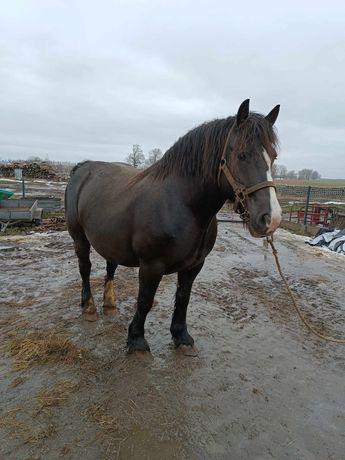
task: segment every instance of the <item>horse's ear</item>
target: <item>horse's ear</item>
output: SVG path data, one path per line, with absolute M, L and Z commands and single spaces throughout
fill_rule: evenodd
M 280 109 L 280 105 L 278 104 L 273 108 L 265 118 L 273 125 L 275 122 L 278 116 Z
M 248 99 L 244 100 L 239 107 L 236 118 L 236 123 L 238 127 L 248 118 L 249 112 L 249 104 L 250 100 Z

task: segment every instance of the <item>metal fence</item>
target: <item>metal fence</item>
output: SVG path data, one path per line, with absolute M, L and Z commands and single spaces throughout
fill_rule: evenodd
M 305 225 L 310 225 L 337 226 L 344 227 L 344 213 L 341 205 L 336 206 L 333 204 L 344 204 L 345 209 L 345 187 L 321 187 L 282 185 L 277 184 L 277 193 L 284 212 L 284 219 Z
M 277 188 L 278 197 L 284 200 L 305 200 L 308 194 L 309 189 L 310 191 L 310 200 L 323 202 L 326 201 L 336 201 L 345 202 L 345 187 L 319 187 L 311 186 L 287 185 L 279 185 L 278 183 Z

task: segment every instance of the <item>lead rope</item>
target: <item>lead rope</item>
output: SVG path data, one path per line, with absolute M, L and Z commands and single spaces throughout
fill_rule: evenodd
M 341 344 L 345 344 L 345 339 L 340 339 L 329 336 L 326 336 L 319 332 L 312 326 L 308 323 L 305 317 L 297 304 L 296 300 L 292 291 L 282 271 L 279 261 L 278 256 L 278 252 L 274 245 L 273 240 L 273 236 L 267 236 L 266 239 L 267 243 L 271 246 L 272 252 L 275 259 L 276 265 L 279 273 L 282 279 L 289 294 L 293 304 L 297 312 L 297 313 L 301 320 L 310 331 L 320 338 L 324 340 Z

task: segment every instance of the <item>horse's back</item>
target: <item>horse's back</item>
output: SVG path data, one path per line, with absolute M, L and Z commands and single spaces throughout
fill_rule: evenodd
M 72 232 L 74 228 L 78 228 L 83 227 L 82 216 L 90 210 L 93 214 L 95 209 L 101 211 L 104 207 L 105 200 L 108 202 L 110 198 L 118 197 L 124 193 L 131 178 L 139 172 L 136 169 L 124 163 L 113 163 L 97 161 L 86 161 L 77 165 L 73 169 L 66 189 L 65 198 L 66 217 L 68 229 Z

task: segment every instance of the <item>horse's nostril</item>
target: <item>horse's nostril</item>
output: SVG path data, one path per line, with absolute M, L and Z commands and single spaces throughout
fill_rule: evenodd
M 269 226 L 271 222 L 271 219 L 269 214 L 264 214 L 262 215 L 260 220 L 262 225 L 267 226 Z

